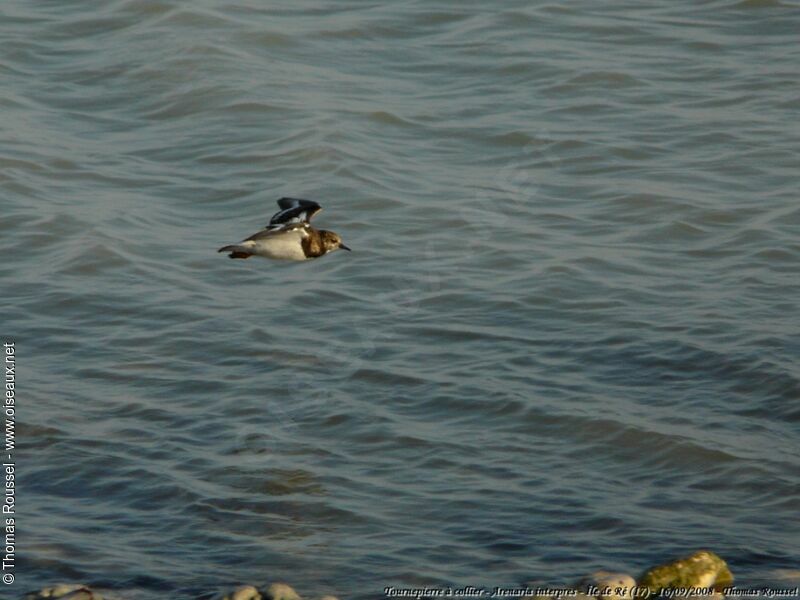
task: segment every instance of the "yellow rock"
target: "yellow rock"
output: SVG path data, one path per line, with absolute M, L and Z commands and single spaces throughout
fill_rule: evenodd
M 692 555 L 651 569 L 642 576 L 639 581 L 639 586 L 648 588 L 652 593 L 657 594 L 666 589 L 677 588 L 711 588 L 719 590 L 731 585 L 733 581 L 733 576 L 724 560 L 712 552 L 706 551 L 698 551 Z

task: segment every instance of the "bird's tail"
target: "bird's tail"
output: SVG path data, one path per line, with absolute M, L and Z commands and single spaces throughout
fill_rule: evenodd
M 237 245 L 228 245 L 230 246 L 225 246 L 219 249 L 218 252 L 229 252 L 229 258 L 236 259 L 245 259 L 249 258 L 252 254 L 244 247 Z

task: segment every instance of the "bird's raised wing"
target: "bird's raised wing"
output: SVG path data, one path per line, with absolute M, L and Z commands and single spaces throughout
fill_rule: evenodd
M 278 200 L 277 202 L 281 210 L 274 214 L 266 228 L 270 228 L 290 223 L 309 223 L 312 217 L 323 208 L 317 202 L 309 200 L 285 197 Z
M 302 238 L 308 237 L 309 224 L 302 221 L 284 222 L 286 223 L 270 224 L 264 229 L 247 238 L 245 241 L 255 241 L 289 232 L 297 231 Z

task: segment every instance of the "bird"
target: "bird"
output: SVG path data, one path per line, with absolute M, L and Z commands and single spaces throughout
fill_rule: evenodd
M 280 210 L 272 216 L 265 228 L 236 244 L 224 246 L 217 252 L 229 252 L 229 259 L 246 259 L 253 256 L 282 260 L 303 261 L 317 258 L 340 248 L 348 251 L 352 250 L 343 244 L 339 235 L 331 231 L 317 229 L 310 225 L 311 218 L 323 209 L 316 201 L 296 198 L 282 197 L 277 202 Z

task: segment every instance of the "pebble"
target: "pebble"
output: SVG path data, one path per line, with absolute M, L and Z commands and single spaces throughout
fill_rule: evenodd
M 225 596 L 222 600 L 262 600 L 262 595 L 256 587 L 249 585 L 238 586 L 231 594 Z
M 577 587 L 584 592 L 589 593 L 589 587 L 599 590 L 594 597 L 606 600 L 621 600 L 632 598 L 636 582 L 630 575 L 605 571 L 598 571 L 585 577 L 579 582 Z
M 266 597 L 270 600 L 301 600 L 300 596 L 297 593 L 291 586 L 283 583 L 274 583 L 267 588 Z
M 92 590 L 87 586 L 79 584 L 58 584 L 52 587 L 44 588 L 37 593 L 29 594 L 26 598 L 30 600 L 56 599 L 63 600 L 103 600 L 103 596 Z

